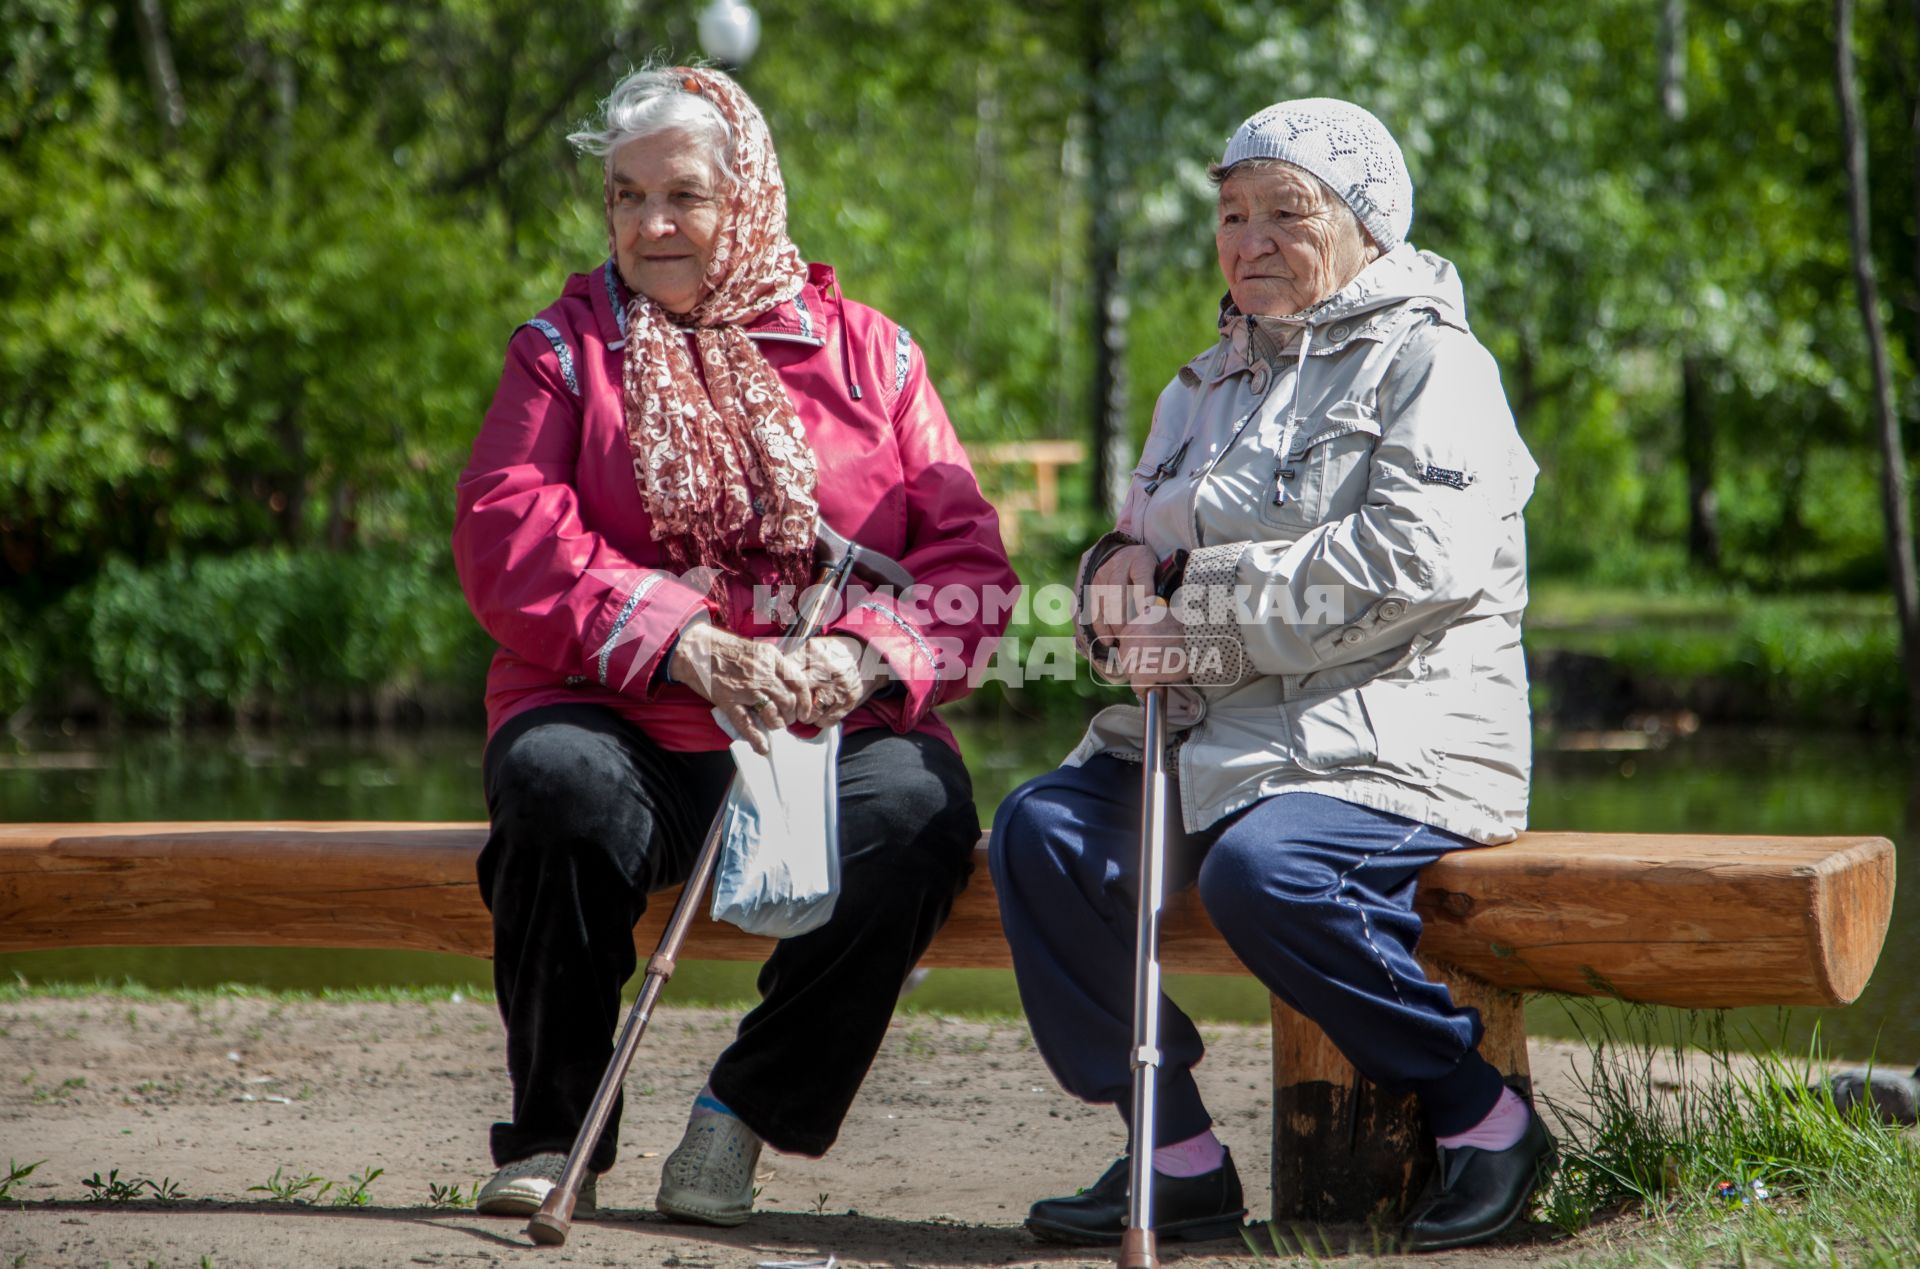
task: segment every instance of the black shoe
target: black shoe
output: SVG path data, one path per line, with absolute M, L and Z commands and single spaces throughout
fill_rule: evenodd
M 1240 1181 L 1229 1150 L 1220 1168 L 1193 1178 L 1174 1178 L 1155 1172 L 1152 1193 L 1153 1227 L 1159 1240 L 1199 1240 L 1232 1236 L 1240 1230 L 1246 1212 Z M 1043 1241 L 1082 1246 L 1119 1245 L 1129 1216 L 1131 1158 L 1122 1156 L 1092 1186 L 1073 1196 L 1044 1199 L 1032 1205 L 1025 1226 Z
M 1409 1251 L 1441 1250 L 1480 1243 L 1504 1231 L 1521 1215 L 1537 1184 L 1552 1171 L 1556 1155 L 1554 1142 L 1537 1113 L 1529 1111 L 1529 1124 L 1519 1143 L 1501 1152 L 1472 1147 L 1438 1148 L 1438 1167 L 1402 1229 L 1402 1249 Z

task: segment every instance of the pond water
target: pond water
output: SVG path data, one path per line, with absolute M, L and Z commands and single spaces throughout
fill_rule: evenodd
M 1920 1060 L 1920 902 L 1916 901 L 1920 804 L 1912 795 L 1914 758 L 1889 740 L 1844 734 L 1708 731 L 1666 747 L 1635 752 L 1538 751 L 1532 810 L 1534 827 L 1554 830 L 1886 835 L 1899 845 L 1900 888 L 1891 932 L 1873 981 L 1859 1002 L 1842 1010 L 1742 1011 L 1733 1018 L 1735 1042 L 1803 1044 L 1816 1025 L 1832 1053 L 1907 1067 Z M 480 735 L 467 731 L 38 734 L 14 741 L 0 735 L 0 822 L 187 819 L 484 820 L 480 789 Z M 490 973 L 484 960 L 414 953 L 281 949 L 90 949 L 0 954 L 0 977 L 38 984 L 128 980 L 157 988 L 239 983 L 281 989 L 485 985 Z M 976 783 L 983 820 L 1009 789 L 1055 762 L 1078 739 L 1080 720 L 1001 716 L 954 719 Z M 909 999 L 909 1007 L 954 1012 L 1018 1013 L 1010 974 L 994 971 L 935 971 Z M 1170 990 L 1191 1012 L 1217 1020 L 1265 1018 L 1265 994 L 1248 978 L 1177 978 Z M 709 963 L 683 966 L 668 996 L 686 1002 L 739 1002 L 753 997 L 753 966 Z M 1545 998 L 1529 1005 L 1530 1030 L 1565 1036 L 1592 1020 L 1590 1011 Z

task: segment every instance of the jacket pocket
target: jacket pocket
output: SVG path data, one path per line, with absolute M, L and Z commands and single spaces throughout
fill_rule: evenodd
M 1349 689 L 1325 697 L 1290 702 L 1285 705 L 1289 739 L 1295 763 L 1310 772 L 1325 773 L 1372 763 L 1377 757 L 1377 739 L 1357 690 Z
M 1442 721 L 1432 686 L 1423 680 L 1407 678 L 1379 678 L 1356 688 L 1375 736 L 1376 753 L 1373 765 L 1390 776 L 1421 785 L 1432 784 L 1438 773 L 1438 760 L 1430 741 Z
M 1365 502 L 1371 456 L 1382 431 L 1373 406 L 1357 400 L 1344 400 L 1329 408 L 1310 432 L 1294 441 L 1290 453 L 1276 457 L 1271 480 L 1260 508 L 1260 518 L 1265 524 L 1299 530 L 1353 513 Z
M 1321 774 L 1355 771 L 1383 774 L 1412 785 L 1429 786 L 1437 776 L 1438 760 L 1427 739 L 1438 721 L 1429 685 L 1414 679 L 1375 680 L 1319 699 L 1289 702 L 1286 707 L 1293 758 L 1302 769 Z

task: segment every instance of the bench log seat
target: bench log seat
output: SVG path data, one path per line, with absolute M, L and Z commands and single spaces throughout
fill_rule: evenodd
M 1418 906 L 1426 925 L 1420 957 L 1461 1003 L 1480 1007 L 1488 1028 L 1481 1051 L 1516 1083 L 1529 1084 L 1520 992 L 1551 991 L 1686 1007 L 1846 1004 L 1865 988 L 1889 925 L 1894 885 L 1894 850 L 1884 838 L 1618 834 L 1534 832 L 1511 844 L 1453 854 L 1422 873 Z M 93 946 L 290 946 L 384 948 L 489 955 L 492 931 L 475 884 L 474 863 L 487 834 L 484 823 L 183 822 L 0 825 L 0 951 Z M 1275 1084 L 1272 1212 L 1276 1217 L 1324 1221 L 1366 1219 L 1416 1193 L 1428 1164 L 1416 1105 L 1360 1080 L 1313 1024 L 1273 1002 Z M 934 967 L 1009 968 L 983 842 L 972 881 L 923 963 Z M 1169 972 L 1244 974 L 1190 891 L 1171 902 L 1162 921 L 1164 963 Z M 769 943 L 726 924 L 696 921 L 683 958 L 763 960 Z M 657 895 L 635 936 L 643 961 L 656 945 L 674 896 Z

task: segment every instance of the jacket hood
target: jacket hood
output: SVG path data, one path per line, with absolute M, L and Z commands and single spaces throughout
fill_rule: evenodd
M 1315 309 L 1308 317 L 1316 324 L 1418 300 L 1439 311 L 1448 323 L 1466 329 L 1465 296 L 1457 271 L 1449 260 L 1405 243 L 1371 263 L 1355 280 Z
M 1262 327 L 1312 328 L 1316 347 L 1330 350 L 1367 326 L 1366 317 L 1413 303 L 1432 310 L 1445 323 L 1468 331 L 1464 293 L 1456 270 L 1449 260 L 1409 244 L 1404 244 L 1370 263 L 1350 284 L 1298 316 L 1260 317 Z M 1222 299 L 1220 321 L 1221 335 L 1239 344 L 1246 318 L 1233 303 L 1230 294 Z

